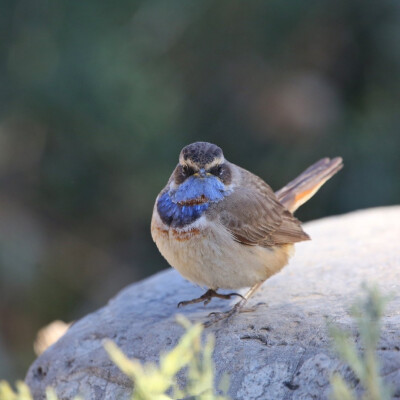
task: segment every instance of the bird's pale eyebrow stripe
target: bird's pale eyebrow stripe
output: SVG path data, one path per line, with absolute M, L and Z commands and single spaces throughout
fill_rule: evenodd
M 217 157 L 211 162 L 205 165 L 204 167 L 206 170 L 210 169 L 215 166 L 222 164 L 224 162 L 224 158 L 223 156 L 221 157 Z
M 225 160 L 223 156 L 218 156 L 220 157 L 215 157 L 211 162 L 204 165 L 205 170 L 206 169 L 209 169 L 217 165 L 222 164 Z M 196 169 L 198 168 L 198 165 L 195 163 L 189 158 L 185 160 L 182 154 L 179 158 L 179 162 L 182 166 L 186 165 L 191 168 Z
M 191 168 L 196 169 L 198 168 L 196 164 L 194 163 L 189 159 L 185 160 L 182 158 L 180 158 L 179 162 L 182 166 L 186 166 L 185 165 Z

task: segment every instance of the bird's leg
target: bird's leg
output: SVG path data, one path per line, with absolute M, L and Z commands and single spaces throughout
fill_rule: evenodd
M 205 327 L 208 327 L 217 322 L 230 317 L 239 312 L 245 312 L 245 310 L 242 310 L 248 299 L 259 289 L 263 282 L 259 282 L 250 288 L 248 292 L 244 295 L 240 301 L 234 305 L 232 309 L 226 312 L 213 312 L 209 314 L 210 320 L 206 321 L 204 324 Z
M 179 307 L 197 303 L 202 302 L 206 305 L 210 302 L 213 297 L 215 297 L 228 300 L 232 298 L 232 296 L 237 296 L 244 298 L 241 294 L 236 293 L 222 294 L 218 293 L 214 290 L 213 289 L 209 289 L 208 291 L 198 298 L 196 298 L 191 300 L 179 302 L 177 306 L 179 309 Z

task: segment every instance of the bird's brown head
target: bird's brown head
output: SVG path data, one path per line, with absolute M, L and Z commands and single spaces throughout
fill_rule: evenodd
M 175 171 L 174 176 L 175 183 L 179 184 L 186 180 L 190 176 L 194 175 L 200 178 L 204 178 L 211 175 L 217 177 L 226 185 L 230 184 L 231 178 L 231 171 L 229 166 L 226 162 L 221 148 L 214 144 L 206 142 L 196 142 L 186 146 L 181 150 L 179 158 L 179 163 Z

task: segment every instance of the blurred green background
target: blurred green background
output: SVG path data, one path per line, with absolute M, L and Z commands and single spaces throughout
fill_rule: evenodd
M 72 321 L 101 306 L 121 288 L 168 266 L 151 241 L 149 227 L 154 199 L 167 180 L 184 145 L 201 139 L 220 145 L 228 159 L 262 176 L 276 190 L 321 156 L 344 156 L 345 168 L 296 214 L 302 221 L 361 208 L 399 203 L 400 193 L 400 3 L 392 0 L 215 1 L 207 0 L 186 1 L 166 0 L 136 1 L 0 0 L 0 379 L 22 377 L 34 357 L 32 344 L 38 329 L 55 319 Z

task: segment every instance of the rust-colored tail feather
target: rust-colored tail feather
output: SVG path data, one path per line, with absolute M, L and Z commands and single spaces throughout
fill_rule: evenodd
M 337 157 L 333 159 L 323 158 L 308 168 L 296 178 L 281 189 L 275 193 L 278 199 L 289 211 L 293 212 L 313 196 L 324 183 L 340 170 L 343 166 L 342 157 Z

